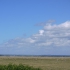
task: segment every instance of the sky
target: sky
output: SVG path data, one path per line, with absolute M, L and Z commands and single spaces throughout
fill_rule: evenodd
M 0 54 L 12 54 L 16 55 L 14 54 L 21 55 L 70 55 L 70 0 L 0 0 Z

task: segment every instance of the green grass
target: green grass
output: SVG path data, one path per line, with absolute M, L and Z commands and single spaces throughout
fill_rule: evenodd
M 43 70 L 70 70 L 70 58 L 68 57 L 0 57 L 0 65 L 8 65 L 9 63 L 18 65 L 21 64 L 25 65 L 32 66 L 35 68 L 41 68 Z

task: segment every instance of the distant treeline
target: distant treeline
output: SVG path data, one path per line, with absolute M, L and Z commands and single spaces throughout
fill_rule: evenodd
M 0 55 L 1 56 L 20 56 L 31 57 L 70 57 L 70 55 Z

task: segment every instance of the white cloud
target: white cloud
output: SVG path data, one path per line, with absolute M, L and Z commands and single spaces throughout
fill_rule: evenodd
M 34 43 L 36 41 L 31 38 L 27 38 L 27 41 L 31 43 Z
M 56 49 L 54 48 L 61 47 L 70 47 L 70 21 L 67 21 L 63 23 L 56 25 L 58 24 L 51 24 L 45 25 L 43 29 L 41 31 L 40 29 L 38 33 L 33 35 L 29 38 L 16 38 L 8 41 L 0 45 L 1 48 L 1 46 L 6 47 L 17 47 L 15 48 L 21 47 L 19 48 L 23 47 L 24 49 L 25 47 L 29 48 L 27 47 L 32 48 L 33 47 L 41 49 L 39 48 L 46 48 L 44 49 L 51 48 L 49 49 L 53 48 Z
M 44 31 L 45 30 L 39 30 L 40 35 L 43 35 Z

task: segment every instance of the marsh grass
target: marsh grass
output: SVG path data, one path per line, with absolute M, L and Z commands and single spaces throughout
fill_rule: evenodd
M 0 65 L 8 65 L 10 63 L 18 65 L 21 64 L 31 66 L 35 68 L 41 68 L 43 70 L 70 70 L 70 57 L 0 57 Z

